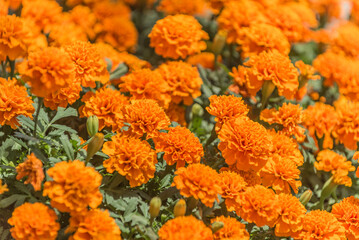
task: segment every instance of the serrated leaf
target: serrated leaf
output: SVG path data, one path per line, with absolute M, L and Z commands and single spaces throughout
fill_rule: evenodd
M 28 129 L 32 130 L 34 129 L 34 125 L 35 123 L 29 118 L 22 115 L 21 115 L 17 117 L 18 121 L 19 121 L 21 126 L 27 127 Z
M 110 74 L 110 80 L 118 79 L 119 78 L 124 75 L 128 72 L 128 68 L 125 64 L 121 63 L 123 64 L 118 65 L 116 69 L 112 72 Z
M 171 182 L 172 179 L 170 174 L 167 175 L 163 178 L 161 179 L 160 184 L 160 189 L 166 188 L 166 187 L 170 186 Z
M 29 148 L 26 143 L 23 142 L 23 141 L 12 136 L 10 136 L 10 140 L 11 138 L 12 140 L 20 145 L 26 149 L 28 149 Z
M 67 156 L 70 160 L 74 160 L 74 151 L 72 145 L 69 140 L 67 136 L 66 135 L 62 135 L 60 138 L 60 140 L 63 146 L 63 148 Z
M 58 124 L 52 124 L 51 127 L 59 129 L 64 131 L 68 131 L 66 132 L 77 134 L 77 131 L 67 126 Z
M 76 109 L 70 107 L 65 109 L 66 108 L 58 107 L 58 109 L 57 113 L 54 117 L 49 124 L 50 125 L 51 125 L 60 119 L 67 117 L 75 116 L 76 117 L 78 116 L 77 111 Z
M 136 198 L 129 198 L 131 200 L 128 203 L 128 204 L 124 213 L 124 215 L 125 217 L 129 215 L 130 213 L 134 212 L 136 208 L 138 203 L 138 199 Z
M 11 195 L 11 196 L 1 200 L 0 203 L 0 208 L 5 208 L 9 206 L 19 199 L 19 198 L 23 196 L 23 195 L 18 194 L 15 194 Z

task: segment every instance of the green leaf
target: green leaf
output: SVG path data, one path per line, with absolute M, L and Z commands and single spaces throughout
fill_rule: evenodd
M 0 208 L 5 208 L 9 206 L 19 199 L 19 198 L 25 196 L 23 195 L 18 194 L 14 194 L 9 197 L 1 200 L 0 203 Z
M 110 72 L 110 80 L 118 79 L 119 78 L 124 75 L 128 72 L 128 67 L 124 64 L 123 63 L 119 65 L 118 66 L 111 74 Z
M 72 145 L 69 140 L 67 136 L 66 135 L 62 135 L 60 138 L 60 140 L 63 146 L 65 152 L 67 156 L 70 160 L 74 160 L 74 151 Z
M 29 148 L 26 143 L 23 142 L 23 141 L 12 136 L 9 136 L 9 138 L 13 140 L 13 141 L 17 143 L 26 149 L 28 149 Z
M 51 125 L 60 119 L 67 117 L 75 116 L 76 117 L 78 116 L 77 111 L 76 109 L 70 107 L 65 109 L 66 108 L 58 107 L 58 109 L 57 113 L 54 117 L 49 124 L 50 125 Z
M 77 134 L 77 131 L 67 126 L 58 124 L 52 124 L 51 127 L 59 129 L 64 131 L 68 131 L 66 132 Z
M 28 117 L 26 117 L 22 115 L 21 115 L 17 117 L 18 121 L 20 122 L 21 126 L 27 127 L 28 129 L 33 130 L 34 128 L 34 122 Z

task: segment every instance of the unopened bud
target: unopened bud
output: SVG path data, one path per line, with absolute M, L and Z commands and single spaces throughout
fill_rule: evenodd
M 93 116 L 89 116 L 86 123 L 88 133 L 90 137 L 94 136 L 98 131 L 99 127 L 99 121 L 96 115 L 91 115 Z
M 211 228 L 213 233 L 215 233 L 224 227 L 224 223 L 219 221 L 216 221 L 212 223 Z
M 96 133 L 93 137 L 89 144 L 88 143 L 87 153 L 86 162 L 88 162 L 93 156 L 94 155 L 100 150 L 103 144 L 104 140 L 104 135 L 101 133 Z
M 323 205 L 325 199 L 327 199 L 336 189 L 338 185 L 334 183 L 333 178 L 332 176 L 331 178 L 327 180 L 323 186 L 321 194 L 320 201 L 321 205 Z
M 176 204 L 174 208 L 174 215 L 175 217 L 184 216 L 186 212 L 186 204 L 185 200 L 181 199 L 176 203 Z
M 220 31 L 215 35 L 212 46 L 212 51 L 215 55 L 219 55 L 222 51 L 226 43 L 227 33 L 228 32 L 221 30 L 223 31 Z
M 262 89 L 262 103 L 263 109 L 267 104 L 269 99 L 275 89 L 275 86 L 272 81 L 268 81 L 268 80 L 264 82 Z
M 304 206 L 309 202 L 313 195 L 313 192 L 310 190 L 308 190 L 304 192 L 299 199 L 299 200 Z
M 195 103 L 196 104 L 193 104 L 192 108 L 192 112 L 193 114 L 198 116 L 202 116 L 204 112 L 203 108 L 199 104 Z
M 150 202 L 150 206 L 149 211 L 151 218 L 155 218 L 159 215 L 160 209 L 162 203 L 160 198 L 159 197 L 156 197 L 152 198 Z

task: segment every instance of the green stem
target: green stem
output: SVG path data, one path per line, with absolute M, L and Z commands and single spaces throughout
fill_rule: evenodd
M 215 130 L 216 126 L 216 124 L 215 124 L 212 129 L 210 137 L 208 139 L 205 144 L 205 147 L 209 146 L 216 138 L 217 140 L 217 134 Z
M 10 78 L 11 80 L 14 76 L 15 70 L 15 62 L 14 60 L 10 60 L 7 56 L 7 61 L 9 62 L 10 68 Z
M 39 115 L 43 102 L 43 98 L 39 97 L 38 99 L 38 103 L 36 111 L 35 119 L 34 120 L 35 125 L 34 126 L 33 135 L 36 139 L 37 131 L 38 119 Z

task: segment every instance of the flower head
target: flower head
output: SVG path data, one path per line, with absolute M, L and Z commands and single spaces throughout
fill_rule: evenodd
M 221 185 L 219 175 L 216 171 L 208 166 L 198 163 L 188 165 L 185 169 L 184 167 L 177 169 L 173 182 L 173 184 L 176 188 L 180 190 L 180 195 L 187 197 L 193 197 L 200 200 L 205 206 L 212 207 L 215 200 L 219 200 L 218 199 L 217 195 L 221 193 Z
M 193 100 L 201 95 L 201 90 L 202 80 L 196 67 L 193 67 L 189 64 L 185 62 L 179 61 L 172 61 L 163 64 L 159 66 L 158 71 L 162 76 L 165 81 L 169 87 L 169 91 L 172 96 L 172 102 L 179 104 L 182 100 L 185 105 L 191 105 L 193 102 Z
M 25 161 L 17 166 L 16 169 L 17 174 L 16 179 L 19 180 L 25 177 L 27 177 L 25 184 L 29 184 L 29 183 L 34 187 L 35 191 L 40 191 L 41 189 L 41 184 L 43 180 L 45 177 L 43 170 L 43 165 L 41 161 L 32 153 L 31 155 L 28 155 Z
M 84 42 L 88 40 L 87 35 L 84 29 L 80 26 L 70 21 L 64 21 L 51 27 L 51 31 L 49 35 L 48 34 L 48 39 L 50 46 L 58 47 L 62 47 L 77 41 L 82 41 Z
M 106 62 L 102 58 L 96 47 L 88 42 L 77 41 L 67 45 L 63 47 L 68 54 L 76 67 L 76 71 L 75 81 L 79 81 L 83 87 L 88 87 L 95 88 L 97 80 L 103 84 L 109 81 L 109 74 L 107 70 Z
M 79 5 L 75 7 L 69 12 L 70 14 L 70 21 L 79 26 L 80 26 L 87 35 L 89 39 L 94 39 L 97 33 L 97 29 L 96 28 L 97 24 L 97 20 L 96 16 L 89 7 L 81 5 Z
M 0 179 L 0 195 L 3 194 L 3 193 L 8 191 L 7 184 L 2 184 L 2 179 Z
M 18 116 L 23 115 L 27 117 L 32 118 L 32 114 L 33 114 L 35 110 L 32 104 L 33 102 L 29 96 L 24 86 L 17 85 L 17 81 L 15 79 L 11 80 L 6 80 L 0 77 L 0 125 L 10 125 L 12 129 L 16 129 L 19 124 L 17 118 Z
M 78 81 L 72 81 L 74 82 L 70 82 L 69 86 L 60 89 L 55 92 L 50 94 L 44 98 L 44 105 L 49 108 L 53 110 L 55 110 L 59 107 L 65 108 L 69 105 L 73 104 L 74 103 L 80 98 L 80 94 L 82 90 L 81 83 Z
M 168 133 L 161 133 L 155 141 L 156 149 L 157 152 L 164 152 L 163 158 L 167 163 L 169 165 L 174 165 L 176 162 L 176 168 L 184 167 L 186 163 L 190 164 L 195 163 L 199 163 L 204 154 L 202 145 L 197 137 L 188 129 L 184 127 L 177 126 L 169 129 Z
M 96 208 L 102 201 L 102 196 L 99 190 L 99 186 L 101 185 L 102 177 L 94 168 L 85 166 L 83 162 L 77 160 L 70 162 L 63 161 L 58 163 L 47 171 L 48 175 L 54 180 L 46 182 L 45 181 L 43 195 L 50 198 L 52 206 L 63 212 L 81 212 L 89 206 L 92 208 Z
M 10 230 L 11 234 L 13 238 L 18 240 L 37 239 L 42 239 L 55 240 L 57 237 L 57 233 L 60 228 L 60 223 L 56 222 L 57 218 L 56 213 L 45 205 L 41 203 L 25 203 L 18 207 L 13 211 L 12 216 L 8 221 L 9 224 L 13 226 Z
M 158 232 L 159 238 L 161 240 L 189 240 L 187 239 L 196 240 L 213 240 L 212 232 L 210 228 L 209 228 L 201 221 L 192 216 L 182 216 L 171 220 L 167 221 L 161 228 Z
M 331 45 L 332 49 L 334 52 L 343 53 L 348 56 L 356 58 L 359 57 L 359 48 L 355 41 L 359 36 L 359 27 L 355 24 L 349 22 L 339 26 L 336 30 L 334 38 Z
M 187 58 L 187 63 L 188 63 L 194 66 L 201 65 L 202 67 L 214 70 L 215 64 L 215 56 L 213 53 L 207 52 L 201 52 L 201 53 L 194 55 L 191 56 Z M 220 59 L 219 60 L 220 62 Z
M 236 118 L 225 122 L 218 134 L 218 136 L 221 141 L 218 146 L 222 153 L 228 165 L 235 165 L 238 170 L 258 170 L 262 168 L 270 158 L 270 153 L 273 148 L 270 135 L 264 127 L 258 123 L 245 118 Z
M 187 125 L 187 123 L 185 117 L 185 108 L 182 106 L 178 104 L 171 103 L 168 108 L 168 109 L 165 110 L 166 115 L 167 115 L 171 122 L 173 121 L 178 123 L 182 126 L 186 127 Z
M 245 228 L 245 225 L 240 222 L 236 219 L 231 217 L 220 216 L 215 218 L 211 220 L 213 224 L 213 222 L 220 222 L 224 223 L 224 227 L 218 231 L 214 233 L 213 239 L 216 240 L 233 240 L 238 239 L 245 240 L 249 240 L 249 234 Z
M 193 0 L 162 0 L 157 8 L 158 11 L 161 11 L 168 15 L 180 14 L 193 15 L 202 13 L 204 9 L 205 5 L 205 1 L 203 0 L 191 1 Z
M 31 87 L 31 92 L 40 97 L 45 97 L 50 94 L 55 92 L 60 89 L 69 85 L 73 81 L 74 77 L 75 66 L 73 64 L 69 55 L 61 50 L 53 47 L 49 47 L 44 49 L 29 53 L 28 60 L 23 62 L 19 66 L 19 71 L 24 81 L 28 82 Z
M 237 172 L 228 171 L 224 171 L 219 174 L 222 189 L 222 193 L 221 195 L 225 200 L 226 208 L 227 206 L 228 211 L 233 211 L 237 202 L 240 193 L 244 192 L 247 186 L 247 184 L 242 176 L 236 173 Z
M 178 14 L 179 15 L 168 16 L 162 19 L 157 21 L 149 35 L 150 41 L 150 46 L 155 48 L 156 54 L 160 55 L 166 58 L 167 57 L 175 59 L 181 58 L 183 59 L 190 55 L 198 53 L 206 48 L 206 43 L 202 40 L 209 38 L 208 34 L 201 29 L 202 27 L 194 17 L 186 15 Z
M 105 160 L 103 164 L 107 171 L 111 173 L 116 171 L 123 176 L 125 176 L 127 180 L 129 180 L 131 187 L 139 186 L 147 182 L 154 177 L 155 169 L 155 165 L 157 162 L 157 157 L 156 153 L 147 142 L 136 138 L 125 136 L 119 134 L 112 137 L 112 141 L 106 142 L 104 143 L 102 151 L 110 157 L 109 159 Z

